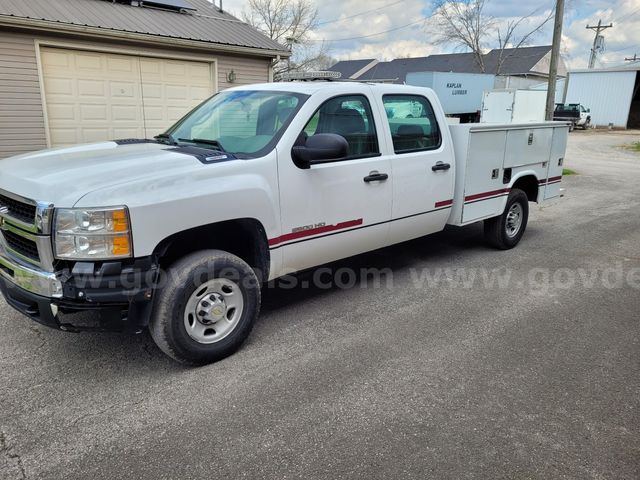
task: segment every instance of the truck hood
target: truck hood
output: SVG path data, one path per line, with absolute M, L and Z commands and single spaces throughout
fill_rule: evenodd
M 205 166 L 195 157 L 178 151 L 169 145 L 152 142 L 148 143 L 120 144 L 113 141 L 62 148 L 50 149 L 0 160 L 0 188 L 35 200 L 50 202 L 59 207 L 72 207 L 84 196 L 94 191 L 117 185 L 165 175 L 175 176 Z

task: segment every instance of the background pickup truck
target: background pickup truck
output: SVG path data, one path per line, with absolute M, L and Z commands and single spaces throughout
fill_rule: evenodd
M 448 127 L 441 105 L 432 90 L 419 87 L 330 82 L 297 82 L 236 87 L 213 96 L 156 139 L 130 139 L 48 150 L 3 160 L 0 166 L 0 287 L 9 304 L 40 323 L 70 332 L 91 329 L 139 330 L 147 328 L 162 351 L 182 362 L 202 365 L 233 353 L 247 337 L 259 313 L 262 283 L 280 276 L 440 231 L 447 225 L 462 226 L 483 220 L 487 241 L 498 249 L 514 248 L 524 233 L 528 218 L 528 204 L 559 196 L 568 125 L 554 122 L 521 125 L 469 124 Z M 75 322 L 73 312 L 97 310 L 95 323 Z
M 561 121 L 570 122 L 570 130 L 573 130 L 577 126 L 581 126 L 585 131 L 590 125 L 591 121 L 590 110 L 579 104 L 556 104 L 555 106 L 553 118 L 554 121 Z

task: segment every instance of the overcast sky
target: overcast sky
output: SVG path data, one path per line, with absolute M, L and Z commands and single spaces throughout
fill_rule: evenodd
M 429 19 L 432 9 L 430 0 L 315 0 L 319 11 L 319 29 L 313 34 L 318 41 L 325 41 L 330 48 L 330 54 L 338 59 L 376 58 L 382 60 L 406 56 L 415 57 L 455 51 L 451 46 L 432 45 L 430 31 L 434 31 Z M 587 65 L 594 32 L 585 28 L 587 24 L 595 24 L 602 18 L 603 24 L 614 23 L 614 27 L 605 31 L 606 53 L 599 58 L 598 66 L 605 67 L 624 63 L 624 57 L 632 57 L 636 52 L 640 58 L 640 0 L 566 0 L 562 50 L 566 62 L 572 68 L 579 68 Z M 555 4 L 554 0 L 532 0 L 515 2 L 511 0 L 488 0 L 487 10 L 493 15 L 503 20 L 535 13 L 535 18 L 544 16 Z M 530 41 L 531 45 L 551 44 L 551 21 L 546 28 Z M 238 15 L 247 4 L 247 0 L 225 0 L 223 6 L 232 13 Z

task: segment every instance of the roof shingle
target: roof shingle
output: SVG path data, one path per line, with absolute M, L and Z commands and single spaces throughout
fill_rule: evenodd
M 468 73 L 481 73 L 496 74 L 500 57 L 500 50 L 496 49 L 491 51 L 484 56 L 485 71 L 483 73 L 472 53 L 439 54 L 422 57 L 397 59 L 386 62 L 379 62 L 356 78 L 360 80 L 392 80 L 396 83 L 405 83 L 407 73 L 428 71 L 443 72 Z M 499 71 L 501 75 L 529 74 L 534 66 L 550 52 L 552 46 L 536 46 L 534 47 L 523 47 L 516 49 L 504 49 L 502 55 L 502 64 Z M 353 60 L 339 62 L 329 70 L 345 72 L 351 71 L 356 72 L 367 64 L 358 62 L 371 62 L 371 60 Z

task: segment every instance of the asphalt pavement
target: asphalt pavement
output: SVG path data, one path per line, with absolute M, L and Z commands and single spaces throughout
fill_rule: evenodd
M 563 178 L 564 199 L 542 208 L 532 205 L 529 227 L 519 247 L 509 251 L 494 251 L 483 244 L 481 227 L 452 228 L 442 233 L 337 263 L 311 288 L 281 286 L 265 290 L 262 314 L 247 344 L 234 357 L 197 369 L 181 367 L 160 352 L 147 334 L 128 336 L 113 334 L 71 334 L 50 330 L 22 317 L 0 300 L 0 479 L 212 479 L 216 478 L 325 479 L 640 479 L 640 154 L 619 147 L 640 138 L 640 132 L 571 133 L 565 165 L 579 174 Z M 381 269 L 380 277 L 371 276 L 371 267 Z M 300 278 L 312 284 L 313 272 Z

